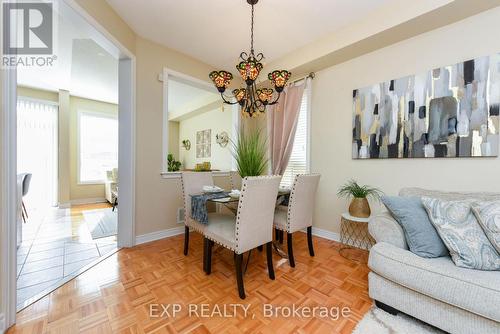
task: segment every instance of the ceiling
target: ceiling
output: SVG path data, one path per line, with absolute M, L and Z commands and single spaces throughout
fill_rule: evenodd
M 52 67 L 30 67 L 22 66 L 18 68 L 18 85 L 50 91 L 67 90 L 73 95 L 113 103 L 118 103 L 118 60 L 94 41 L 94 37 L 87 27 L 82 27 L 82 22 L 78 22 L 68 15 L 57 15 L 57 40 L 55 52 L 57 59 Z
M 245 0 L 184 0 L 180 1 L 168 0 L 144 0 L 140 2 L 134 1 L 106 0 L 114 9 L 130 26 L 138 35 L 189 55 L 215 67 L 232 70 L 240 53 L 249 49 L 250 39 L 250 7 Z M 260 0 L 255 7 L 255 50 L 265 54 L 267 63 L 311 42 L 362 19 L 372 11 L 390 3 L 395 0 L 366 0 L 362 1 L 344 0 Z
M 212 87 L 202 87 L 199 85 L 192 84 L 182 79 L 178 79 L 172 76 L 169 76 L 168 87 L 168 100 L 169 120 L 174 121 L 179 121 L 187 118 L 191 114 L 195 114 L 199 109 L 220 100 L 219 94 L 215 93 Z

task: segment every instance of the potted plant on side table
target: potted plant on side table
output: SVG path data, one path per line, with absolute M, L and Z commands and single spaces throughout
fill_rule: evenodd
M 383 193 L 382 191 L 377 188 L 371 187 L 366 185 L 360 186 L 355 180 L 351 180 L 339 188 L 338 192 L 338 196 L 350 199 L 352 198 L 349 208 L 349 214 L 354 217 L 364 218 L 368 218 L 371 214 L 370 204 L 369 206 L 368 198 L 379 200 Z

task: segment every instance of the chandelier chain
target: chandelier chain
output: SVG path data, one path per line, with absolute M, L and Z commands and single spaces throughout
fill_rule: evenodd
M 213 82 L 221 96 L 224 103 L 229 104 L 239 104 L 243 113 L 251 117 L 258 114 L 265 112 L 267 106 L 275 105 L 278 101 L 285 86 L 291 75 L 290 71 L 284 70 L 275 70 L 268 74 L 267 77 L 273 86 L 274 89 L 263 87 L 257 88 L 257 81 L 260 73 L 264 66 L 261 62 L 264 58 L 263 52 L 255 55 L 254 44 L 254 39 L 255 5 L 260 0 L 246 0 L 247 3 L 251 5 L 250 52 L 244 51 L 239 54 L 240 61 L 236 66 L 245 86 L 232 90 L 232 96 L 225 98 L 224 93 L 230 86 L 233 75 L 229 72 L 222 70 L 214 71 L 210 72 L 209 77 Z M 277 96 L 273 93 L 277 92 Z
M 251 8 L 251 49 L 250 51 L 251 55 L 254 55 L 254 6 L 252 3 Z

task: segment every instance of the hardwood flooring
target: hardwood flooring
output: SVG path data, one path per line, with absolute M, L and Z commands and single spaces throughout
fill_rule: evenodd
M 17 317 L 17 325 L 10 329 L 9 333 L 221 333 L 351 333 L 356 324 L 371 307 L 372 302 L 368 295 L 367 282 L 368 268 L 365 264 L 347 260 L 339 255 L 340 244 L 314 236 L 315 258 L 308 255 L 306 235 L 300 232 L 294 235 L 295 268 L 291 268 L 286 260 L 274 255 L 276 280 L 272 281 L 268 278 L 264 252 L 253 251 L 244 279 L 247 298 L 241 301 L 238 296 L 232 253 L 222 248 L 214 249 L 212 273 L 209 277 L 202 270 L 202 237 L 196 233 L 191 233 L 189 255 L 183 256 L 183 236 L 178 236 L 122 250 L 59 288 L 19 313 Z M 264 304 L 270 304 L 275 311 L 278 307 L 326 307 L 332 310 L 349 308 L 350 314 L 341 318 L 318 316 L 267 317 L 264 311 Z M 217 314 L 212 317 L 203 317 L 201 308 L 205 306 L 210 314 L 217 308 L 230 307 L 235 303 L 248 308 L 247 317 L 240 306 L 233 317 L 224 318 Z M 164 313 L 160 316 L 164 309 L 158 303 L 168 306 L 176 304 L 180 310 L 174 317 L 170 306 L 168 315 Z M 359 255 L 365 259 L 367 252 L 359 250 Z M 198 309 L 197 315 L 189 307 Z

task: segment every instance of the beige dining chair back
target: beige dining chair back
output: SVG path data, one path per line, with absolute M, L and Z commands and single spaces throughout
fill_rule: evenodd
M 280 180 L 280 176 L 263 176 L 259 177 L 248 177 L 242 180 L 242 189 L 238 206 L 238 210 L 236 222 L 236 253 L 241 254 L 249 250 L 265 244 L 272 241 L 273 221 L 275 206 Z
M 320 178 L 320 174 L 301 174 L 296 176 L 292 187 L 289 199 L 288 208 L 279 207 L 275 212 L 274 221 L 274 226 L 277 230 L 277 238 L 282 242 L 283 236 L 283 232 L 287 232 L 287 239 L 288 257 L 290 266 L 294 267 L 295 265 L 293 250 L 292 234 L 303 229 L 307 229 L 308 248 L 311 256 L 314 256 L 314 252 L 312 240 L 312 223 L 316 194 Z
M 240 298 L 245 299 L 242 265 L 243 253 L 250 251 L 261 246 L 266 245 L 268 272 L 270 278 L 274 280 L 274 271 L 272 261 L 272 243 L 273 221 L 275 206 L 280 180 L 280 176 L 261 176 L 257 177 L 247 177 L 242 180 L 242 187 L 237 210 L 236 221 L 230 222 L 226 215 L 218 217 L 211 222 L 205 232 L 206 239 L 209 239 L 205 260 L 207 262 L 206 269 L 208 275 L 211 271 L 211 262 L 212 246 L 214 242 L 219 244 L 233 251 L 234 255 L 238 290 Z
M 198 222 L 191 218 L 191 195 L 201 193 L 203 190 L 203 186 L 214 186 L 212 172 L 182 172 L 181 177 L 182 193 L 184 205 L 184 219 L 185 227 L 184 250 L 184 255 L 188 255 L 189 241 L 189 230 L 191 228 L 203 234 L 205 227 L 205 225 Z
M 231 171 L 230 174 L 230 183 L 231 189 L 241 190 L 242 180 L 242 179 L 238 172 L 236 171 Z

